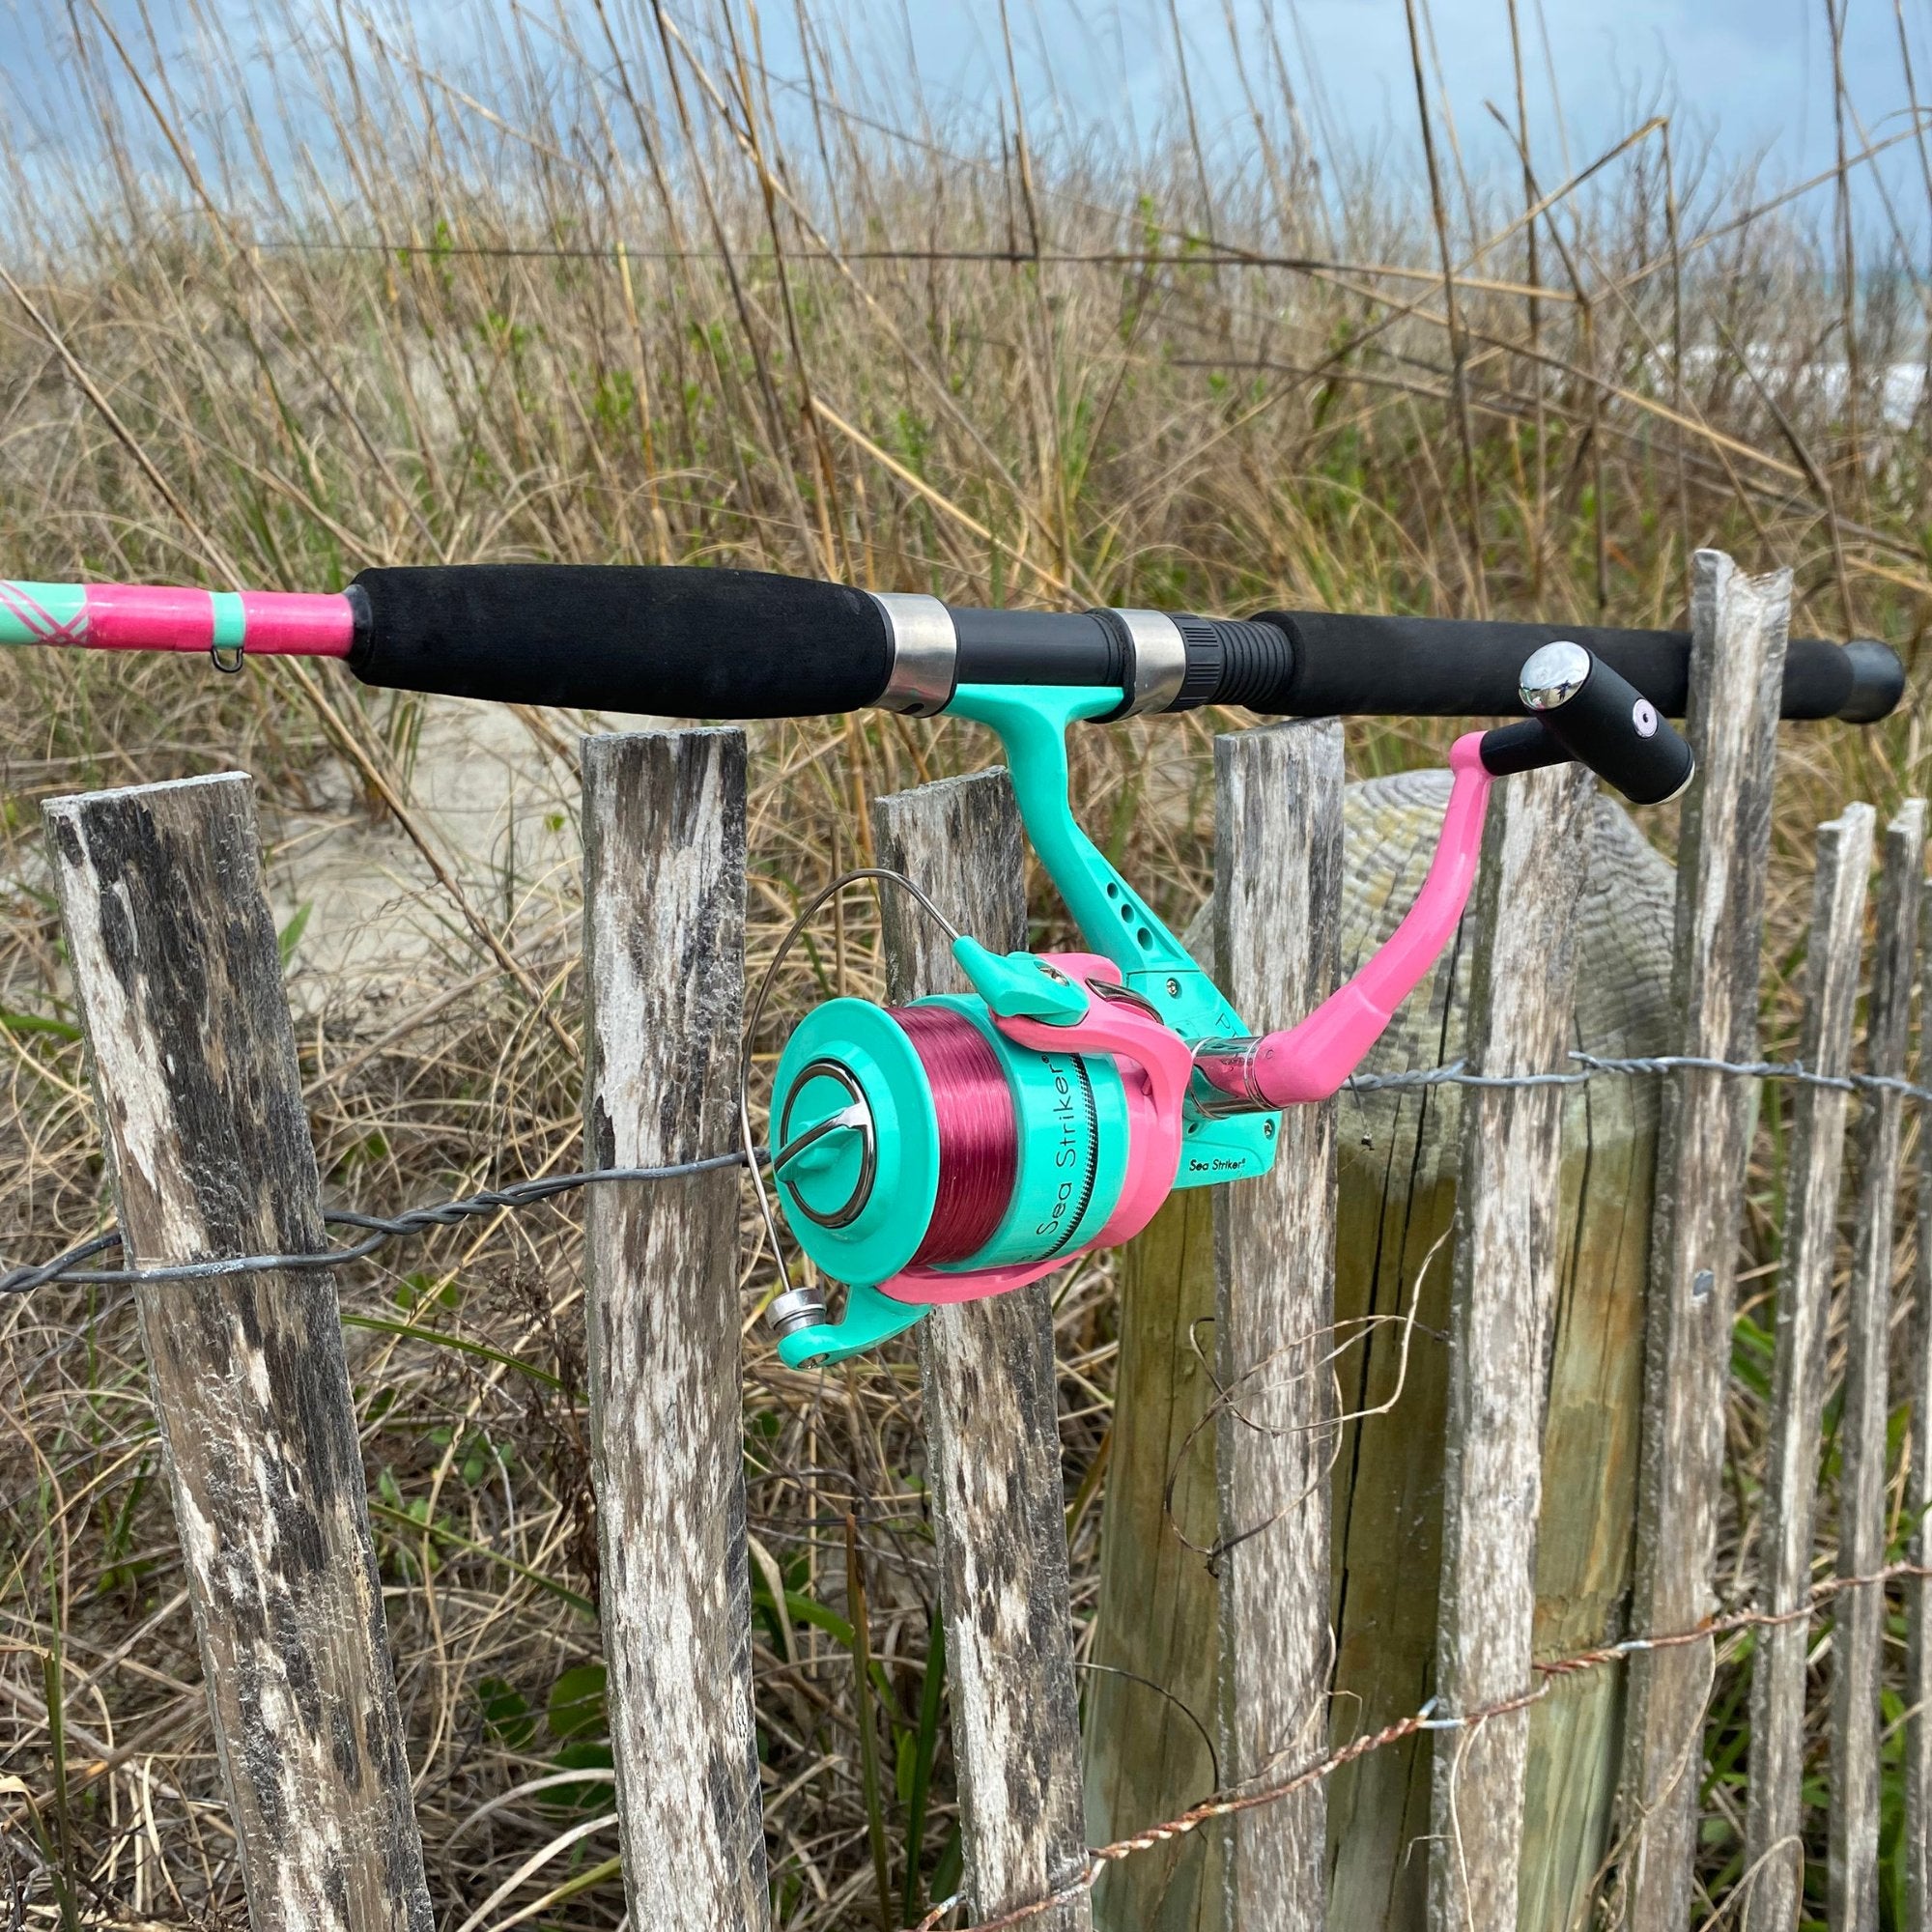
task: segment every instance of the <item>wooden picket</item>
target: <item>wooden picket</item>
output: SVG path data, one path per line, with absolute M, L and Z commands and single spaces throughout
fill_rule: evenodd
M 1043 1282 L 982 1303 L 936 1307 L 918 1328 L 962 1817 L 967 1892 L 977 1916 L 987 1917 L 1050 1893 L 1079 1872 L 1085 1854 L 1079 1739 L 1049 1285 Z M 989 772 L 874 801 L 873 828 L 880 863 L 919 880 L 959 927 L 999 951 L 1025 946 L 1026 912 L 1018 810 L 1005 772 Z M 929 992 L 967 990 L 943 934 L 899 894 L 883 901 L 890 998 L 902 1002 Z M 1085 1932 L 1093 1918 L 1085 1892 L 1035 1919 L 1043 1932 Z
M 1916 1265 L 1913 1286 L 1918 1308 L 1910 1332 L 1908 1378 L 1913 1406 L 1912 1446 L 1905 1499 L 1910 1558 L 1922 1574 L 1906 1583 L 1907 1612 L 1905 1796 L 1907 1932 L 1932 1932 L 1932 1137 L 1922 1121 L 1919 1126 Z M 1927 1026 L 1923 984 L 1917 1080 L 1921 1089 L 1932 1086 L 1932 1026 Z M 1921 895 L 1920 981 L 1932 957 L 1932 892 Z
M 1889 1378 L 1895 1204 L 1901 1150 L 1904 1097 L 1893 1088 L 1867 1093 L 1861 1126 L 1861 1203 L 1847 1314 L 1847 1354 L 1840 1442 L 1837 1569 L 1841 1577 L 1867 1577 L 1882 1568 L 1886 1551 Z M 1880 1690 L 1886 1603 L 1883 1592 L 1851 1590 L 1835 1609 L 1833 1659 L 1833 1747 L 1829 1867 L 1830 1916 L 1836 1932 L 1878 1932 Z M 1867 1037 L 1867 1073 L 1898 1080 L 1905 1073 L 1925 846 L 1925 802 L 1909 800 L 1886 833 Z
M 593 1190 L 586 1211 L 586 1304 L 593 1475 L 598 1505 L 602 1611 L 627 1897 L 633 1924 L 702 1932 L 759 1932 L 769 1917 L 752 1677 L 738 1299 L 738 1178 L 728 1171 L 694 1176 L 671 1187 L 637 1181 Z M 654 1167 L 701 1158 L 731 1145 L 744 988 L 746 750 L 741 732 L 713 730 L 589 738 L 582 743 L 586 1027 L 584 1149 L 595 1166 Z
M 1048 1285 L 932 1313 L 917 1338 L 970 1923 L 1028 1907 L 1045 1932 L 1315 1932 L 1360 1918 L 1331 1900 L 1337 1841 L 1353 1828 L 1321 1777 L 1125 1861 L 1093 1892 L 1087 1839 L 1133 1832 L 1220 1788 L 1261 1796 L 1361 1732 L 1338 1696 L 1330 1470 L 1346 1422 L 1335 1393 L 1338 1117 L 1334 1105 L 1292 1111 L 1268 1180 L 1174 1200 L 1128 1257 L 1084 1753 Z M 1497 792 L 1466 941 L 1446 970 L 1467 1009 L 1441 1391 L 1439 1581 L 1408 1844 L 1428 1882 L 1388 1889 L 1387 1923 L 1508 1932 L 1603 1869 L 1605 1905 L 1632 1927 L 1688 1923 L 1710 1639 L 1629 1656 L 1617 1831 L 1566 1848 L 1584 1879 L 1531 1872 L 1535 1664 L 1545 1605 L 1547 1412 L 1560 1324 L 1567 1088 L 1582 882 L 1602 809 L 1588 781 L 1568 770 L 1509 781 Z M 431 1925 L 331 1275 L 324 1269 L 230 1275 L 136 1294 L 253 1923 L 426 1930 Z M 740 1405 L 739 1180 L 726 1172 L 591 1190 L 585 1255 L 591 1431 L 623 1874 L 632 1924 L 761 1932 L 771 1921 L 753 1676 Z M 128 1256 L 143 1264 L 326 1247 L 247 780 L 233 776 L 55 801 L 46 826 Z M 1759 1586 L 1751 1754 L 1739 1923 L 1782 1932 L 1799 1917 L 1804 1689 L 1826 1331 L 1848 1120 L 1859 1126 L 1835 1569 L 1855 1580 L 1886 1564 L 1894 1260 L 1912 1003 L 1931 921 L 1923 804 L 1909 801 L 1887 832 L 1862 1094 L 1812 1080 L 1794 1089 Z M 744 988 L 747 746 L 738 731 L 689 729 L 585 740 L 586 1164 L 653 1168 L 730 1148 Z M 1634 1592 L 1612 1637 L 1689 1630 L 1709 1614 L 1752 1082 L 1708 1067 L 1665 1071 L 1650 1278 Z M 1684 810 L 1677 890 L 1673 1051 L 1734 1063 L 1753 1060 L 1776 717 L 1790 586 L 1696 558 L 1691 724 L 1702 768 Z M 1321 722 L 1250 730 L 1218 741 L 1215 944 L 1224 985 L 1251 1021 L 1306 1012 L 1343 971 L 1343 734 Z M 875 802 L 876 851 L 988 945 L 1025 944 L 1024 858 L 1010 786 L 994 772 Z M 1876 1927 L 1883 1590 L 1855 1586 L 1833 1601 L 1830 1897 L 1833 1932 Z M 1858 804 L 1820 830 L 1802 1054 L 1814 1075 L 1849 1071 L 1874 819 Z M 1912 1932 L 1932 1932 L 1932 1615 L 1923 1579 L 1907 1579 L 1906 1879 Z M 1922 1133 L 1903 1531 L 1925 1560 L 1932 1487 L 1932 1137 Z M 905 897 L 887 894 L 883 935 L 894 1001 L 957 984 L 944 938 Z
M 1643 1438 L 1632 1625 L 1639 1632 L 1690 1630 L 1715 1609 L 1713 1568 L 1744 1187 L 1754 1099 L 1747 1083 L 1712 1070 L 1683 1068 L 1665 1076 L 1651 1258 Z M 1699 552 L 1693 561 L 1690 708 L 1687 727 L 1699 766 L 1685 806 L 1679 858 L 1674 992 L 1680 1055 L 1742 1063 L 1755 1059 L 1758 1037 L 1758 980 L 1779 698 L 1790 605 L 1790 573 L 1747 580 L 1722 554 Z M 1634 1927 L 1675 1927 L 1687 1922 L 1701 1764 L 1702 1719 L 1715 1660 L 1708 1641 L 1639 1654 L 1630 1662 L 1621 1808 L 1623 1910 Z
M 367 1512 L 365 1482 L 332 1275 L 255 1273 L 137 1290 L 137 1303 L 222 1770 L 253 1925 L 261 1932 L 340 1923 L 360 1932 L 426 1932 L 433 1925 Z M 263 888 L 251 781 L 235 774 L 57 800 L 44 812 L 127 1255 L 140 1266 L 326 1249 L 320 1188 L 272 922 Z
M 1098 1592 L 1093 1626 L 1093 1671 L 1084 1687 L 1085 1790 L 1089 1834 L 1102 1844 L 1179 1813 L 1218 1784 L 1219 1590 L 1206 1557 L 1218 1536 L 1212 1326 L 1216 1293 L 1214 1202 L 1207 1189 L 1175 1194 L 1145 1232 L 1123 1249 L 1119 1265 L 1120 1348 L 1101 1516 Z M 1196 1832 L 1111 1866 L 1094 1889 L 1094 1918 L 1103 1932 L 1213 1932 L 1224 1923 L 1220 1836 Z
M 1477 1087 L 1466 1096 L 1452 1295 L 1436 1698 L 1449 1719 L 1530 1692 L 1546 1353 L 1557 1289 L 1561 1087 Z M 1594 787 L 1576 768 L 1557 768 L 1507 788 L 1489 823 L 1477 901 L 1468 1066 L 1480 1078 L 1559 1074 L 1571 1021 L 1575 967 L 1574 919 L 1583 875 Z M 1429 1922 L 1442 1932 L 1516 1932 L 1529 1712 L 1525 1707 L 1444 1735 L 1434 1761 Z
M 1333 1319 L 1335 1107 L 1332 1101 L 1284 1114 L 1276 1165 L 1267 1177 L 1216 1199 L 1217 1459 L 1220 1503 L 1222 1779 L 1231 1789 L 1266 1785 L 1325 1745 L 1329 1579 L 1328 1465 L 1333 1444 L 1333 1395 L 1327 1361 Z M 1217 740 L 1216 952 L 1226 991 L 1243 1015 L 1308 1012 L 1335 984 L 1339 962 L 1343 753 L 1341 726 L 1331 723 L 1282 725 Z M 1233 1819 L 1227 1847 L 1226 1910 L 1240 1932 L 1317 1932 L 1326 1922 L 1326 1796 L 1319 1783 Z
M 1768 1613 L 1788 1618 L 1804 1603 L 1809 1589 L 1825 1372 L 1826 1317 L 1836 1252 L 1838 1209 L 1849 1095 L 1842 1087 L 1805 1086 L 1795 1095 L 1774 1366 L 1774 1388 L 1762 1543 L 1763 1601 Z M 1789 1932 L 1798 1916 L 1805 1672 L 1811 1634 L 1805 1621 L 1795 1618 L 1765 1630 L 1752 1679 L 1752 1741 L 1746 1837 L 1747 1894 L 1743 1920 L 1749 1932 Z M 1819 830 L 1801 1056 L 1803 1064 L 1832 1078 L 1849 1072 L 1875 814 L 1857 803 Z

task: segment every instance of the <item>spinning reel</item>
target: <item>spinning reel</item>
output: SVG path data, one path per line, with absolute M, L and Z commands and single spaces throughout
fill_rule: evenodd
M 1005 745 L 1025 828 L 1092 951 L 998 954 L 946 925 L 972 994 L 933 996 L 896 1009 L 846 997 L 817 1007 L 795 1029 L 777 1066 L 771 1107 L 770 1185 L 797 1241 L 821 1273 L 848 1287 L 841 1320 L 832 1322 L 818 1288 L 789 1288 L 766 1311 L 788 1365 L 843 1359 L 915 1324 L 931 1305 L 1001 1294 L 1141 1233 L 1172 1191 L 1261 1176 L 1273 1164 L 1281 1107 L 1327 1098 L 1349 1078 L 1456 930 L 1475 875 L 1489 788 L 1495 777 L 1575 759 L 1586 763 L 1636 804 L 1674 798 L 1693 774 L 1690 747 L 1629 682 L 1577 642 L 1547 643 L 1520 668 L 1519 696 L 1531 717 L 1454 743 L 1450 801 L 1427 879 L 1398 929 L 1345 985 L 1293 1029 L 1252 1037 L 1221 991 L 1073 821 L 1067 798 L 1066 727 L 1119 708 L 1118 690 L 982 685 L 959 687 L 945 710 L 991 726 Z M 779 1232 L 759 1184 L 775 1254 Z M 914 887 L 926 915 L 947 922 Z

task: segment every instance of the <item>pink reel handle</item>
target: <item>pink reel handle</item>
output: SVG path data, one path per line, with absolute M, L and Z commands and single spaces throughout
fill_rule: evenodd
M 1476 874 L 1492 776 L 1481 761 L 1481 733 L 1469 733 L 1457 740 L 1450 752 L 1451 795 L 1428 876 L 1411 906 L 1392 935 L 1349 981 L 1295 1026 L 1255 1040 L 1205 1046 L 1195 1062 L 1212 1084 L 1250 1103 L 1274 1108 L 1327 1099 L 1343 1086 L 1385 1030 L 1395 1010 L 1433 968 L 1463 915 Z

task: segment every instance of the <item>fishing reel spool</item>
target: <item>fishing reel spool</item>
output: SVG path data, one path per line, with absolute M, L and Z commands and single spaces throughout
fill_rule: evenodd
M 1519 696 L 1531 716 L 1453 746 L 1451 798 L 1429 876 L 1398 929 L 1348 983 L 1295 1027 L 1258 1038 L 1248 1036 L 1223 995 L 1076 826 L 1066 803 L 1065 726 L 1118 700 L 1115 693 L 966 688 L 948 708 L 994 726 L 1007 746 L 1026 829 L 1095 952 L 1000 955 L 953 931 L 952 954 L 974 991 L 891 1007 L 841 997 L 809 1012 L 783 1048 L 773 1084 L 769 1182 L 796 1240 L 821 1274 L 849 1286 L 842 1320 L 832 1324 L 817 1288 L 788 1288 L 767 1310 L 787 1364 L 842 1359 L 914 1324 L 929 1306 L 1005 1293 L 1140 1233 L 1174 1189 L 1260 1175 L 1272 1165 L 1281 1106 L 1327 1097 L 1349 1077 L 1455 931 L 1475 874 L 1488 789 L 1495 777 L 1579 758 L 1639 804 L 1675 797 L 1693 772 L 1689 746 L 1624 679 L 1577 643 L 1545 645 L 1522 668 Z M 913 882 L 871 868 L 910 890 L 933 918 L 944 918 Z
M 816 1009 L 793 1036 L 778 1076 L 772 1173 L 797 1237 L 822 1271 L 846 1282 L 898 1282 L 906 1298 L 940 1298 L 951 1273 L 1055 1260 L 1098 1232 L 1113 1210 L 1125 1176 L 1129 1121 L 1125 1083 L 1109 1056 L 1023 1048 L 999 1031 L 982 1001 L 941 997 L 895 1009 L 844 999 Z

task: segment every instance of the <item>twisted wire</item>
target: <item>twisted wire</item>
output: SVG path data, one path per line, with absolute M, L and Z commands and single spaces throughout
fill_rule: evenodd
M 78 1264 L 122 1242 L 118 1227 L 112 1227 L 43 1264 L 14 1268 L 0 1278 L 0 1294 L 16 1294 L 58 1283 L 72 1286 L 131 1286 L 206 1280 L 242 1274 L 327 1269 L 366 1259 L 389 1242 L 502 1210 L 518 1210 L 573 1190 L 614 1182 L 658 1181 L 747 1165 L 746 1154 L 739 1151 L 662 1167 L 599 1169 L 533 1179 L 412 1208 L 389 1218 L 345 1209 L 325 1209 L 324 1224 L 363 1230 L 366 1238 L 348 1246 L 308 1253 L 271 1254 L 173 1264 L 142 1268 L 88 1269 Z
M 42 1264 L 17 1267 L 0 1276 L 0 1294 L 18 1294 L 45 1286 L 132 1286 L 212 1279 L 231 1275 L 327 1268 L 364 1260 L 391 1240 L 415 1236 L 478 1215 L 524 1208 L 561 1193 L 611 1182 L 662 1180 L 725 1168 L 750 1167 L 763 1202 L 761 1176 L 745 1149 L 662 1168 L 595 1170 L 522 1182 L 415 1208 L 392 1217 L 368 1216 L 345 1209 L 326 1210 L 325 1224 L 364 1230 L 364 1241 L 320 1253 L 272 1254 L 176 1264 L 147 1268 L 89 1269 L 80 1264 L 120 1242 L 118 1229 L 110 1228 Z M 1932 1102 L 1932 1089 L 1897 1076 L 1819 1073 L 1797 1062 L 1731 1062 L 1704 1056 L 1675 1055 L 1610 1057 L 1577 1051 L 1568 1055 L 1578 1070 L 1490 1075 L 1471 1072 L 1461 1059 L 1435 1067 L 1351 1077 L 1343 1091 L 1357 1094 L 1453 1086 L 1485 1089 L 1579 1087 L 1599 1077 L 1650 1077 L 1681 1072 L 1705 1072 L 1854 1093 L 1894 1094 L 1911 1102 Z M 900 878 L 882 869 L 845 875 L 834 888 L 858 877 Z M 921 902 L 937 920 L 940 916 L 920 894 Z

